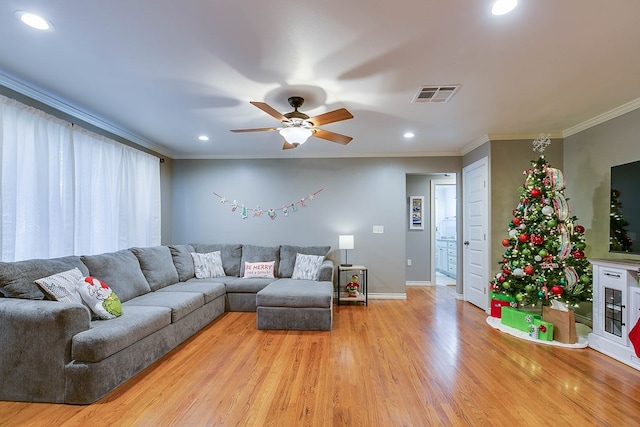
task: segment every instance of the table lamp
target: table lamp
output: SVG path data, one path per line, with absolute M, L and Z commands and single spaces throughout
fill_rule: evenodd
M 348 250 L 350 249 L 354 249 L 354 236 L 352 235 L 339 235 L 339 248 L 340 250 L 344 249 L 345 251 L 345 263 L 341 264 L 341 266 L 346 267 L 352 266 L 353 265 L 348 263 Z

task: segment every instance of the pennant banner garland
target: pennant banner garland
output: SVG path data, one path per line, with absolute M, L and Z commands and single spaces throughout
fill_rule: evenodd
M 307 207 L 307 201 L 314 200 L 315 196 L 323 190 L 320 189 L 305 197 L 300 198 L 297 202 L 282 205 L 280 208 L 270 208 L 266 210 L 263 209 L 258 206 L 255 208 L 247 208 L 245 204 L 240 203 L 235 199 L 231 201 L 225 197 L 214 192 L 213 194 L 220 199 L 221 204 L 231 203 L 231 212 L 238 212 L 243 220 L 250 216 L 255 217 L 260 217 L 265 216 L 273 220 L 281 213 L 285 217 L 292 213 L 298 211 L 299 207 Z

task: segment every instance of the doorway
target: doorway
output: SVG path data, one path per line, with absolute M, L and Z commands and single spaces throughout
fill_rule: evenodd
M 431 180 L 432 211 L 431 218 L 432 235 L 432 255 L 431 264 L 432 268 L 431 275 L 434 284 L 440 286 L 455 285 L 457 281 L 457 200 L 456 194 L 457 190 L 455 174 L 446 174 L 440 179 Z

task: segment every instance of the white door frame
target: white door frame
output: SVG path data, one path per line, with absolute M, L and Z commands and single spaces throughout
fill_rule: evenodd
M 430 212 L 431 242 L 430 248 L 431 258 L 430 263 L 431 269 L 430 274 L 432 285 L 436 285 L 436 228 L 435 189 L 436 185 L 444 184 L 446 185 L 450 184 L 457 185 L 455 174 L 450 174 L 454 176 L 450 177 L 432 178 L 430 184 Z

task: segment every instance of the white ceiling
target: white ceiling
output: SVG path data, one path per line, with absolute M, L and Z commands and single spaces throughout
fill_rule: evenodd
M 175 158 L 220 157 L 288 157 L 461 154 L 487 137 L 535 136 L 541 132 L 564 135 L 612 109 L 640 107 L 640 0 L 521 0 L 514 12 L 498 18 L 490 14 L 492 0 L 309 0 L 302 2 L 275 0 L 145 0 L 73 1 L 51 0 L 2 0 L 0 10 L 0 85 L 24 88 L 81 111 L 139 143 Z M 248 102 L 264 101 L 283 113 L 291 110 L 286 99 L 294 94 L 307 98 L 301 110 L 312 116 L 343 107 L 355 116 L 351 120 L 325 125 L 325 129 L 354 137 L 347 147 L 313 137 L 298 149 L 282 151 L 282 139 L 277 132 L 235 134 L 230 129 L 278 126 L 277 121 Z M 448 104 L 412 104 L 420 85 L 451 85 L 463 85 Z M 55 31 L 39 32 L 22 25 L 14 15 L 15 10 L 37 11 L 55 24 Z M 416 136 L 406 141 L 402 135 L 410 129 Z M 209 134 L 211 141 L 198 141 L 199 134 Z

